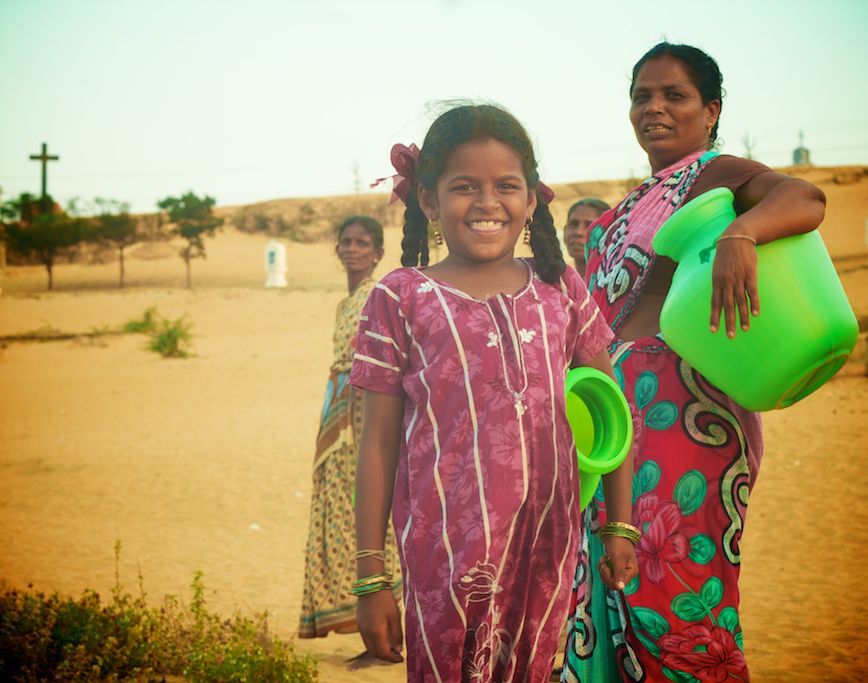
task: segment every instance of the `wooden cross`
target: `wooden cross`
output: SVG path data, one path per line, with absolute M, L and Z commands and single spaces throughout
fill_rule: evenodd
M 59 160 L 59 155 L 49 155 L 47 151 L 47 143 L 42 142 L 42 147 L 41 154 L 33 154 L 28 157 L 32 160 L 41 161 L 41 198 L 44 202 L 47 196 L 47 163 L 50 161 Z

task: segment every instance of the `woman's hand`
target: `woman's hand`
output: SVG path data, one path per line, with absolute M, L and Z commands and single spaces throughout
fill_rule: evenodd
M 599 571 L 604 584 L 610 589 L 620 591 L 638 574 L 638 566 L 633 543 L 625 538 L 617 536 L 605 536 L 603 540 L 606 552 L 599 562 Z
M 764 244 L 783 238 L 808 232 L 818 227 L 823 219 L 825 210 L 825 196 L 821 190 L 803 180 L 786 176 L 770 170 L 755 176 L 735 191 L 735 207 L 738 218 L 731 223 L 718 243 L 713 268 L 713 291 L 711 309 L 710 330 L 715 333 L 719 328 L 721 311 L 724 315 L 727 337 L 735 337 L 737 310 L 742 331 L 750 328 L 750 317 L 759 315 L 760 307 L 757 289 L 757 267 L 756 244 Z
M 400 616 L 396 601 L 390 590 L 381 590 L 358 598 L 357 613 L 357 624 L 368 653 L 377 658 L 394 663 L 403 662 L 402 654 L 403 638 Z
M 719 329 L 721 310 L 724 316 L 726 333 L 729 338 L 734 338 L 736 330 L 736 312 L 743 332 L 750 329 L 750 315 L 759 316 L 760 304 L 757 288 L 757 261 L 756 246 L 752 237 L 728 229 L 718 242 L 712 272 L 712 293 L 710 327 L 711 332 L 716 333 Z M 736 226 L 737 220 L 730 227 Z

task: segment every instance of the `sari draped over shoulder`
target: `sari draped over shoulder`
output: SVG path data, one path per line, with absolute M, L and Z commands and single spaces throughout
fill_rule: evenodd
M 738 611 L 740 548 L 750 490 L 755 482 L 763 449 L 759 416 L 744 409 L 716 389 L 667 345 L 661 334 L 630 341 L 617 340 L 609 347 L 613 368 L 632 410 L 634 429 L 633 523 L 644 531 L 636 550 L 640 574 L 621 592 L 607 590 L 596 567 L 606 551 L 594 532 L 606 521 L 601 489 L 586 510 L 585 527 L 575 579 L 562 681 L 605 682 L 696 681 L 749 681 Z M 682 205 L 700 174 L 718 155 L 714 152 L 696 152 L 636 186 L 619 205 L 604 213 L 588 233 L 588 288 L 617 338 L 641 294 L 657 257 L 650 244 L 662 224 Z
M 298 633 L 299 638 L 325 637 L 331 631 L 344 633 L 356 631 L 356 598 L 348 592 L 356 578 L 354 494 L 358 439 L 363 420 L 362 393 L 349 384 L 348 377 L 355 349 L 361 311 L 376 282 L 369 278 L 360 283 L 352 293 L 338 304 L 333 339 L 334 356 L 326 389 L 314 456 L 310 518 L 305 557 L 305 575 Z M 393 533 L 390 526 L 386 536 L 386 569 L 395 575 L 393 593 L 399 598 L 401 590 L 400 569 Z

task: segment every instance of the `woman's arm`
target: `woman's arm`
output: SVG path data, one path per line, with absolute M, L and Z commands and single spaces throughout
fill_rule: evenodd
M 757 316 L 760 312 L 760 303 L 757 288 L 757 264 L 755 244 L 762 244 L 786 237 L 809 232 L 820 225 L 825 213 L 825 196 L 821 190 L 807 182 L 772 171 L 759 174 L 737 189 L 735 196 L 735 206 L 738 216 L 724 232 L 718 244 L 713 269 L 713 288 L 710 325 L 711 332 L 718 332 L 721 310 L 724 314 L 726 333 L 731 338 L 735 336 L 737 311 L 742 331 L 748 331 L 750 324 L 750 314 Z
M 356 548 L 382 550 L 385 546 L 385 539 L 399 454 L 401 429 L 403 417 L 403 397 L 365 390 L 364 396 L 364 422 L 359 447 L 356 477 Z M 402 634 L 397 604 L 390 590 L 384 590 L 359 597 L 357 612 L 357 623 L 368 652 L 375 657 L 393 662 L 401 662 Z M 358 578 L 374 575 L 384 570 L 382 561 L 371 556 L 357 560 Z
M 606 520 L 632 524 L 632 489 L 633 461 L 631 448 L 623 462 L 617 469 L 602 477 L 606 506 Z M 607 536 L 603 538 L 610 563 L 602 563 L 600 567 L 601 576 L 609 588 L 621 591 L 638 572 L 634 546 L 626 538 Z M 616 379 L 608 354 L 604 349 L 586 364 Z

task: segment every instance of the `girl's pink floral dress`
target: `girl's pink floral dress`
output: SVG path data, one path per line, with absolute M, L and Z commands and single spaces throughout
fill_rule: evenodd
M 554 286 L 540 281 L 528 261 L 528 282 L 518 293 L 478 300 L 409 267 L 392 272 L 377 285 L 364 308 L 350 382 L 361 388 L 404 397 L 403 434 L 393 500 L 393 519 L 404 575 L 408 679 L 414 681 L 547 681 L 568 605 L 580 530 L 578 504 L 579 485 L 573 441 L 564 410 L 564 375 L 571 365 L 585 364 L 611 341 L 612 335 L 578 275 L 570 268 Z

